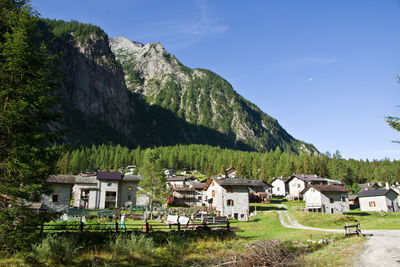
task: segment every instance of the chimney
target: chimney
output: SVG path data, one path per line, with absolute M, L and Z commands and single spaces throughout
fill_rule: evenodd
M 385 183 L 385 188 L 388 189 L 390 189 L 390 183 L 388 182 Z
M 369 181 L 367 184 L 369 188 L 370 184 L 371 185 Z

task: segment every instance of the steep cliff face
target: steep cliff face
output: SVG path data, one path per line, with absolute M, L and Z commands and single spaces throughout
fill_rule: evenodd
M 110 40 L 112 50 L 123 67 L 127 88 L 131 91 L 143 95 L 149 104 L 160 106 L 172 112 L 184 120 L 192 124 L 199 125 L 215 130 L 220 133 L 259 151 L 274 149 L 278 146 L 284 150 L 296 152 L 304 151 L 312 153 L 317 151 L 314 146 L 295 139 L 282 128 L 277 121 L 263 112 L 256 106 L 235 92 L 231 85 L 225 80 L 211 71 L 203 69 L 191 69 L 183 65 L 171 54 L 166 51 L 160 43 L 142 45 L 141 43 L 132 42 L 123 37 L 117 37 Z
M 85 143 L 86 144 L 113 141 L 118 143 L 120 139 L 124 139 L 125 144 L 134 142 L 127 142 L 135 127 L 129 123 L 131 118 L 134 114 L 134 102 L 130 101 L 124 78 L 123 72 L 110 49 L 108 37 L 102 30 L 97 27 L 89 25 L 86 32 L 81 32 L 84 25 L 76 22 L 67 22 L 46 20 L 42 26 L 47 32 L 47 41 L 50 48 L 55 54 L 59 55 L 57 62 L 57 68 L 59 73 L 58 82 L 58 94 L 61 100 L 60 108 L 64 117 L 61 124 L 70 129 L 65 140 L 73 144 Z

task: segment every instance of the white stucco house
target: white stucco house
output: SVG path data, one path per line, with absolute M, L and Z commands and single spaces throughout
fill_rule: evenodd
M 230 218 L 234 218 L 240 220 L 248 220 L 249 216 L 249 184 L 248 180 L 236 177 L 234 178 L 221 178 L 213 177 L 208 179 L 206 186 L 205 185 L 204 190 L 206 190 L 206 196 L 205 201 L 210 211 L 214 211 L 219 216 L 225 216 Z
M 323 178 L 316 175 L 315 175 L 294 174 L 289 177 L 287 181 L 288 187 L 288 196 L 287 194 L 288 199 L 295 199 L 300 198 L 302 197 L 301 192 L 307 187 L 312 185 L 321 184 L 328 184 L 327 180 Z
M 360 191 L 358 195 L 359 199 L 360 211 L 374 211 L 395 212 L 399 212 L 400 209 L 398 199 L 398 194 L 392 189 L 388 189 L 384 188 L 386 189 L 366 190 Z
M 350 210 L 349 206 L 348 195 L 348 190 L 342 186 L 336 185 L 311 185 L 305 189 L 302 193 L 305 203 L 305 207 L 306 211 L 312 212 L 316 212 L 336 214 L 341 214 Z
M 281 177 L 275 177 L 272 181 L 271 186 L 272 184 L 272 195 L 275 196 L 286 196 L 288 192 L 288 189 L 287 178 Z

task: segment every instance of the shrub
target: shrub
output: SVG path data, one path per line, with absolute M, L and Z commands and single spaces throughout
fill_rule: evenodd
M 32 253 L 28 253 L 25 258 L 26 261 L 31 263 L 37 261 L 35 262 L 39 262 L 52 265 L 57 264 L 67 264 L 71 263 L 72 259 L 78 252 L 80 248 L 76 246 L 76 243 L 74 239 L 61 236 L 53 235 L 49 235 L 39 244 L 33 246 Z
M 132 234 L 128 236 L 120 234 L 115 240 L 110 242 L 110 247 L 113 257 L 121 257 L 128 256 L 131 258 L 144 258 L 153 254 L 155 246 L 154 240 L 150 237 L 146 237 L 144 234 L 138 235 Z

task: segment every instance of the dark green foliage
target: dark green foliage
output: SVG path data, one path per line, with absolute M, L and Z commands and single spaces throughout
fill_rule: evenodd
M 26 247 L 30 244 L 32 236 L 27 227 L 34 226 L 40 223 L 40 217 L 26 208 L 27 201 L 38 201 L 43 193 L 50 193 L 50 188 L 46 182 L 47 177 L 56 173 L 56 165 L 59 155 L 60 149 L 48 146 L 55 142 L 59 136 L 59 132 L 49 131 L 49 125 L 58 119 L 58 115 L 51 111 L 57 99 L 50 94 L 56 85 L 51 83 L 54 77 L 54 71 L 53 58 L 49 56 L 45 45 L 41 42 L 42 38 L 38 29 L 38 19 L 35 13 L 25 1 L 9 0 L 0 0 L 0 16 L 1 20 L 0 33 L 0 171 L 0 194 L 9 196 L 13 209 L 0 209 L 0 231 L 1 249 L 9 252 Z
M 287 177 L 294 173 L 301 174 L 316 174 L 323 177 L 339 180 L 349 185 L 349 189 L 356 193 L 359 183 L 378 181 L 400 182 L 400 161 L 379 160 L 369 161 L 335 158 L 329 157 L 324 154 L 311 156 L 307 154 L 297 155 L 293 153 L 283 152 L 278 148 L 274 151 L 263 153 L 238 151 L 205 145 L 176 145 L 178 146 L 160 147 L 152 149 L 160 155 L 163 167 L 198 171 L 209 176 L 219 174 L 223 168 L 232 166 L 236 168 L 237 176 L 253 179 L 260 179 L 266 181 L 271 181 L 273 177 L 283 176 Z M 67 167 L 69 173 L 78 173 L 82 171 L 91 171 L 97 168 L 104 170 L 111 170 L 130 165 L 143 166 L 144 150 L 138 148 L 131 150 L 125 147 L 108 145 L 102 145 L 89 148 L 82 147 L 66 154 L 60 159 L 59 164 L 64 166 L 68 160 Z M 78 166 L 86 166 L 80 170 Z

